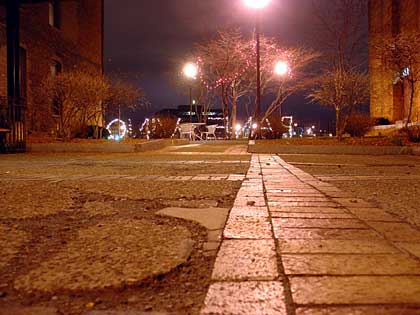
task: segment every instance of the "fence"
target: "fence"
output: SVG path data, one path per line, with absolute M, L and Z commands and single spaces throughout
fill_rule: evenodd
M 10 99 L 6 97 L 0 97 L 0 153 L 17 153 L 26 151 L 26 125 L 25 120 L 26 100 L 22 99 Z

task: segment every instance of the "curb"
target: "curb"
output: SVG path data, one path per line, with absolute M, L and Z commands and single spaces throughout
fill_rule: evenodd
M 28 152 L 35 153 L 132 153 L 154 151 L 162 149 L 168 146 L 184 144 L 185 141 L 181 140 L 175 140 L 157 139 L 159 140 L 154 140 L 136 144 L 128 144 L 112 142 L 108 143 L 53 143 L 31 144 L 28 145 Z
M 360 155 L 420 155 L 420 147 L 394 146 L 361 146 L 339 145 L 334 146 L 316 145 L 280 145 L 258 144 L 250 144 L 248 147 L 248 153 L 271 154 L 337 154 Z

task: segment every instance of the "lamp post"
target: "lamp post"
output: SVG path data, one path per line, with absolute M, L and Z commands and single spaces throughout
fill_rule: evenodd
M 274 69 L 274 74 L 282 78 L 286 76 L 289 72 L 289 66 L 287 62 L 282 60 L 276 63 Z M 282 84 L 280 84 L 279 91 L 280 99 L 282 102 L 283 97 L 283 93 Z M 280 102 L 279 107 L 279 114 L 281 120 L 282 118 L 282 105 Z
M 259 118 L 261 110 L 261 67 L 260 48 L 260 44 L 261 22 L 261 10 L 267 6 L 272 0 L 243 0 L 246 6 L 256 10 L 256 24 L 255 28 L 256 36 L 256 48 L 257 66 L 256 73 L 257 77 L 256 81 L 257 85 L 256 92 L 256 101 L 254 113 L 254 118 Z
M 198 69 L 196 65 L 192 63 L 187 63 L 184 67 L 183 72 L 186 78 L 193 80 L 195 80 L 198 73 Z M 190 108 L 190 121 L 192 124 L 192 109 L 193 105 L 192 92 L 192 85 L 190 85 L 189 90 L 189 94 L 190 98 L 189 102 Z

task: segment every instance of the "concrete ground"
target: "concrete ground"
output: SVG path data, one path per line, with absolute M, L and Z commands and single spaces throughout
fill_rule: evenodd
M 202 151 L 193 146 L 171 147 L 157 152 L 117 154 L 43 154 L 1 155 L 0 160 L 0 194 L 1 198 L 0 225 L 0 315 L 95 314 L 107 314 L 111 312 L 143 314 L 148 313 L 197 314 L 202 306 L 210 281 L 211 270 L 227 215 L 248 169 L 250 156 L 246 152 L 246 145 L 219 145 L 215 146 L 202 145 Z
M 245 145 L 220 143 L 194 144 L 168 148 L 157 152 L 136 154 L 66 154 L 2 156 L 0 160 L 0 192 L 3 208 L 0 215 L 0 315 L 90 314 L 95 315 L 182 315 L 186 314 L 239 315 L 245 314 L 296 315 L 356 314 L 361 315 L 420 315 L 420 232 L 416 224 L 416 211 L 410 210 L 418 199 L 418 159 L 406 157 L 329 156 L 292 155 L 284 156 L 247 154 Z M 392 208 L 381 196 L 389 191 L 379 183 L 393 184 L 402 173 L 411 178 L 405 184 L 392 186 L 399 194 L 392 194 Z M 358 186 L 371 179 L 376 183 L 378 200 L 359 194 Z M 403 195 L 403 208 L 394 200 Z M 353 187 L 344 185 L 354 181 Z

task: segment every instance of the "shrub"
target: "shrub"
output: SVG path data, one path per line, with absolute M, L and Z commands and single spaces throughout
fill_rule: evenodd
M 408 138 L 410 142 L 419 143 L 420 143 L 420 126 L 413 126 L 408 129 Z
M 371 118 L 369 114 L 363 113 L 358 112 L 351 115 L 348 119 L 347 124 L 344 131 L 354 137 L 361 137 L 375 125 L 375 121 Z
M 167 115 L 162 115 L 151 119 L 150 126 L 149 124 L 150 136 L 153 138 L 170 138 L 173 134 L 175 130 L 177 122 L 177 118 Z

